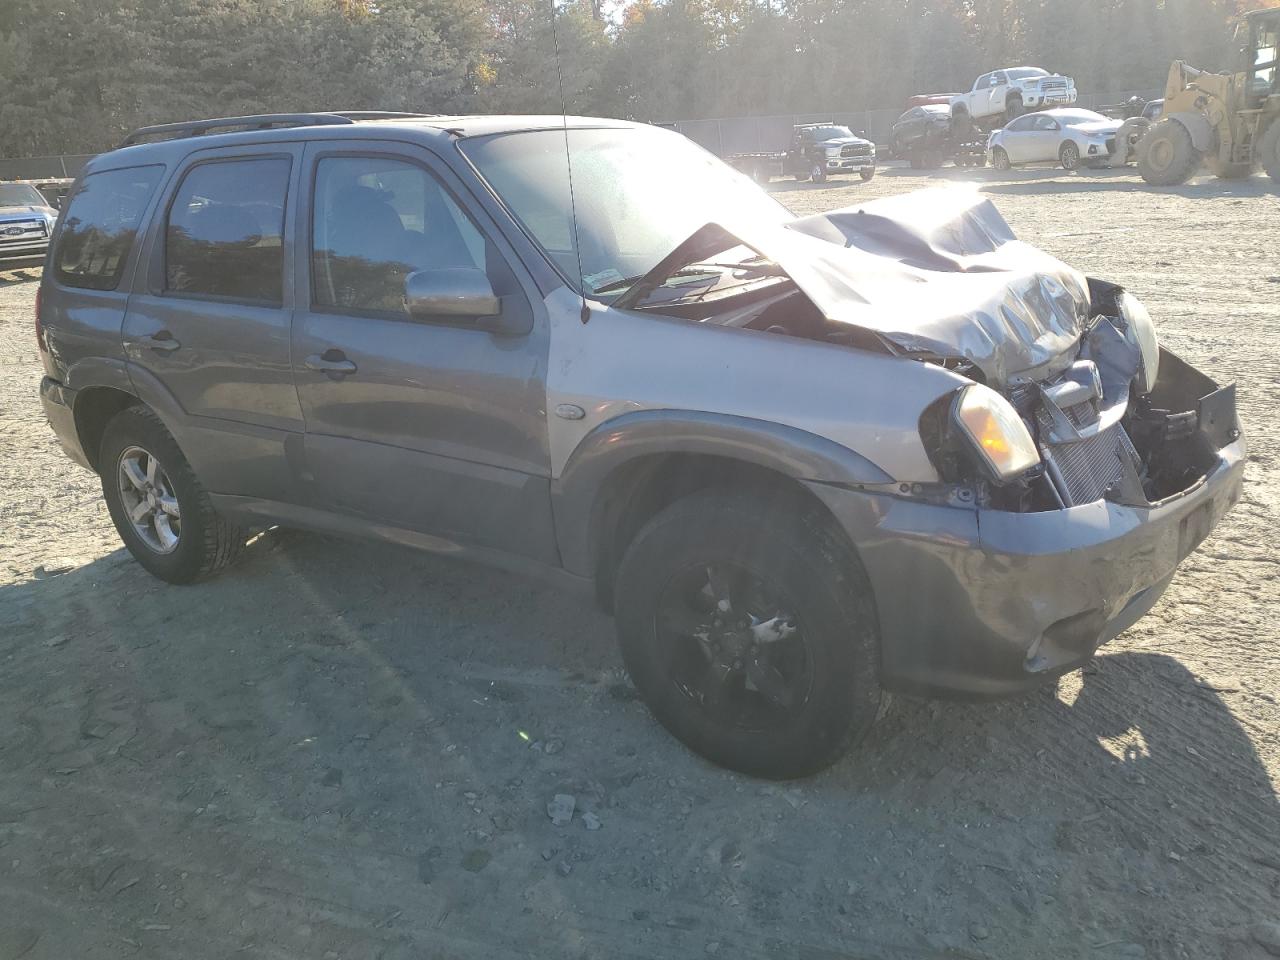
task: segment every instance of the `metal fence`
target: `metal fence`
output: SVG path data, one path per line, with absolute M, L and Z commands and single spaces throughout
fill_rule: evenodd
M 790 143 L 794 124 L 824 122 L 846 126 L 879 144 L 888 144 L 893 124 L 903 111 L 896 108 L 860 111 L 813 114 L 801 114 L 678 121 L 674 125 L 675 129 L 708 150 L 721 156 L 744 153 L 784 151 Z M 1163 89 L 1147 89 L 1097 94 L 1079 94 L 1076 106 L 1087 109 L 1120 104 L 1135 95 L 1148 100 L 1163 96 Z

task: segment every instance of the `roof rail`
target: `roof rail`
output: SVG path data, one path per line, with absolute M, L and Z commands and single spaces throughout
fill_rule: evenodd
M 344 125 L 351 124 L 364 117 L 331 113 L 293 113 L 289 114 L 272 114 L 212 119 L 153 125 L 140 128 L 131 133 L 121 142 L 120 147 L 129 146 L 150 138 L 171 139 L 199 136 L 212 131 L 227 128 L 243 128 L 247 130 L 261 130 L 284 127 L 323 125 Z
M 441 114 L 436 114 L 409 112 L 379 111 L 347 111 L 331 111 L 333 115 L 345 118 L 354 121 L 363 121 L 389 119 L 424 119 L 442 116 Z

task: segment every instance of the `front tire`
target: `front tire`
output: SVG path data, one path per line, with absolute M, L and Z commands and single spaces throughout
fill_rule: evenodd
M 1080 166 L 1081 162 L 1081 157 L 1079 148 L 1074 142 L 1070 140 L 1062 144 L 1059 153 L 1059 161 L 1063 169 L 1069 171 L 1077 170 Z
M 678 739 L 713 762 L 740 772 L 775 780 L 809 775 L 833 763 L 874 723 L 881 700 L 878 673 L 878 629 L 869 582 L 853 549 L 817 512 L 782 507 L 776 499 L 712 489 L 686 497 L 661 511 L 635 537 L 621 562 L 615 586 L 615 613 L 623 657 L 632 678 L 656 718 Z
M 875 175 L 875 170 L 864 170 L 866 169 L 860 171 L 860 177 L 863 182 L 869 182 Z
M 1202 160 L 1201 154 L 1195 147 L 1189 131 L 1177 120 L 1165 119 L 1154 125 L 1139 144 L 1138 169 L 1144 180 L 1152 185 L 1169 186 L 1185 183 L 1195 172 Z
M 1012 121 L 1026 112 L 1022 99 L 1018 96 L 1011 96 L 1007 101 L 1005 110 L 1006 122 Z
M 1257 152 L 1259 160 L 1263 169 L 1274 182 L 1280 183 L 1280 118 L 1275 118 L 1259 140 Z
M 992 166 L 998 171 L 1007 171 L 1011 169 L 1011 161 L 1007 152 L 1004 148 L 998 146 L 992 149 Z
M 211 574 L 237 559 L 245 543 L 245 532 L 216 513 L 208 495 L 176 443 L 156 414 L 146 407 L 134 406 L 121 411 L 109 422 L 103 434 L 98 461 L 104 498 L 119 535 L 134 558 L 155 577 L 176 584 L 186 584 Z
M 815 161 L 810 165 L 809 178 L 812 183 L 824 183 L 827 179 L 827 174 L 825 166 L 819 162 Z

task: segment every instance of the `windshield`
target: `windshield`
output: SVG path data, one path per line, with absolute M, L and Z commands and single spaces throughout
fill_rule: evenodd
M 820 127 L 809 128 L 808 133 L 812 136 L 815 141 L 822 141 L 834 139 L 849 138 L 854 137 L 851 131 L 848 127 L 840 126 L 824 126 Z
M 746 218 L 777 222 L 793 218 L 789 212 L 746 178 L 679 134 L 652 128 L 572 129 L 567 133 L 577 220 L 576 245 L 570 209 L 565 132 L 558 130 L 520 132 L 464 141 L 460 147 L 492 188 L 575 288 L 579 276 L 578 255 L 580 251 L 584 293 L 612 301 L 697 230 L 709 222 Z
M 1015 68 L 1006 71 L 1007 78 L 1011 81 L 1048 76 L 1048 72 L 1039 68 Z
M 0 183 L 0 207 L 29 206 L 48 207 L 48 203 L 36 189 L 27 184 L 15 183 Z

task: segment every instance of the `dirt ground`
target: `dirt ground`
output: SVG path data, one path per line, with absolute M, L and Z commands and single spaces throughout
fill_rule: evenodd
M 1091 958 L 1262 958 L 1280 955 L 1280 552 L 1275 544 L 1280 517 L 1280 194 L 1269 181 L 1198 181 L 1177 190 L 1146 189 L 1131 173 L 954 172 L 938 177 L 890 169 L 870 183 L 776 184 L 781 200 L 803 213 L 948 180 L 977 180 L 1023 237 L 1097 275 L 1125 283 L 1148 303 L 1167 344 L 1222 381 L 1237 381 L 1251 452 L 1243 501 L 1184 567 L 1156 610 L 1054 689 L 995 705 L 898 700 L 874 734 L 831 771 L 794 785 L 763 784 L 707 765 L 665 735 L 638 701 L 622 670 L 608 618 L 543 586 L 423 554 L 292 533 L 263 536 L 240 566 L 206 585 L 176 589 L 149 578 L 120 548 L 93 478 L 62 456 L 41 416 L 32 317 L 36 271 L 0 274 L 0 916 L 0 960 L 127 958 L 573 958 Z M 545 807 L 557 792 L 575 796 L 579 815 L 554 827 Z

